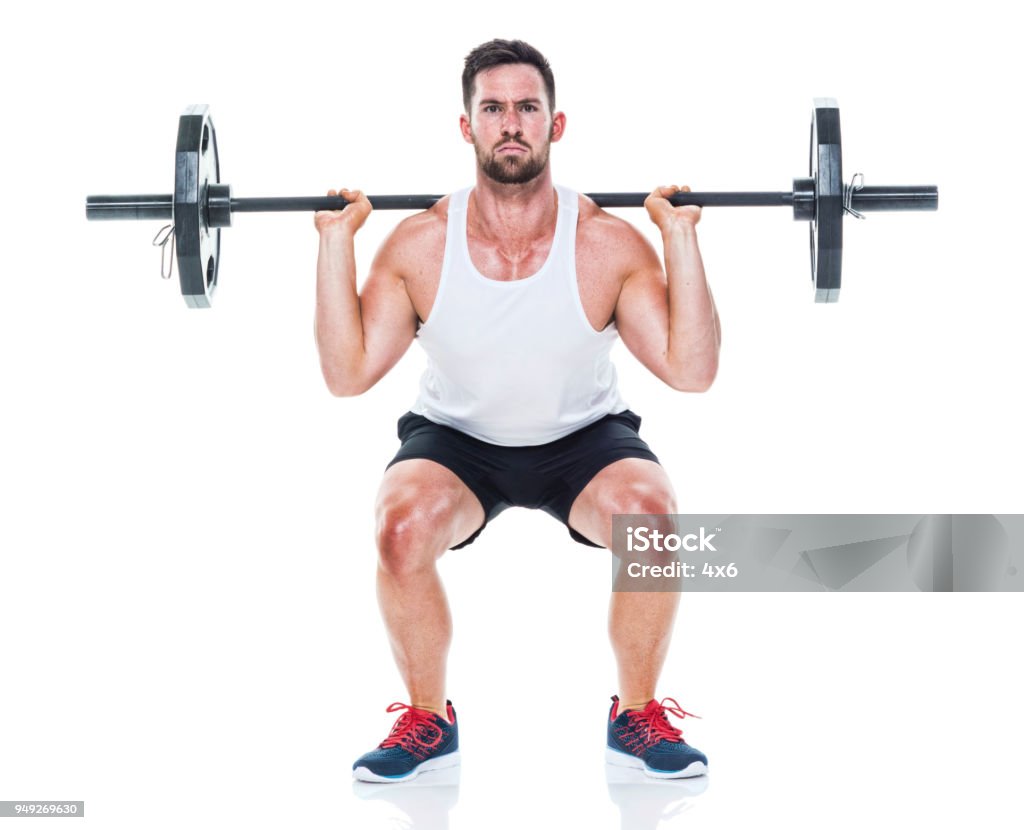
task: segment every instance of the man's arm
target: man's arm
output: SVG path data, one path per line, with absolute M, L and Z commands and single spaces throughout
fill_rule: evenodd
M 374 260 L 360 296 L 357 290 L 354 244 L 354 236 L 371 211 L 370 203 L 361 192 L 341 190 L 341 195 L 352 203 L 342 211 L 323 211 L 315 214 L 315 223 L 320 235 L 317 274 L 315 334 L 323 376 L 331 393 L 338 396 L 353 396 L 365 392 L 393 367 L 409 347 L 416 334 L 417 315 L 403 283 L 401 258 L 406 235 L 399 226 L 383 243 Z
M 645 203 L 651 218 L 662 232 L 666 264 L 663 270 L 654 250 L 636 229 L 630 229 L 635 236 L 630 245 L 624 246 L 633 260 L 623 283 L 615 309 L 616 326 L 627 348 L 654 374 L 674 389 L 695 392 L 707 391 L 716 376 L 721 338 L 719 318 L 706 278 L 697 240 L 696 225 L 700 217 L 700 207 L 673 207 L 665 198 L 680 189 L 673 186 L 655 189 Z

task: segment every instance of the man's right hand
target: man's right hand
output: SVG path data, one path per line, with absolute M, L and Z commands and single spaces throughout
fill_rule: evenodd
M 351 191 L 343 188 L 339 191 L 332 189 L 328 191 L 328 196 L 340 196 L 350 204 L 342 210 L 326 211 L 317 211 L 314 215 L 314 223 L 318 232 L 322 234 L 329 229 L 346 229 L 353 235 L 364 223 L 372 210 L 371 204 L 362 191 Z

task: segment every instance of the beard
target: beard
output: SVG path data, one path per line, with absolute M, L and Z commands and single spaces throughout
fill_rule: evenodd
M 484 174 L 499 184 L 517 185 L 526 183 L 534 179 L 544 171 L 549 159 L 550 141 L 545 143 L 541 153 L 535 153 L 532 148 L 519 138 L 503 139 L 490 153 L 474 140 L 474 145 L 479 165 Z M 497 147 L 511 142 L 517 144 L 531 151 L 524 156 L 517 154 L 498 156 L 496 152 Z

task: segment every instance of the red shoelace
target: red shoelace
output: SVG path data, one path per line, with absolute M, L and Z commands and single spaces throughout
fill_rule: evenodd
M 383 748 L 398 746 L 414 754 L 418 754 L 417 750 L 428 749 L 438 746 L 443 737 L 443 732 L 436 722 L 434 713 L 395 701 L 385 710 L 389 713 L 405 709 L 396 721 L 389 735 L 379 746 Z
M 658 702 L 653 700 L 642 710 L 632 710 L 626 713 L 634 728 L 646 726 L 646 731 L 643 737 L 644 742 L 648 745 L 655 743 L 663 739 L 673 742 L 682 742 L 682 731 L 670 723 L 667 718 L 667 713 L 681 719 L 688 717 L 700 718 L 699 716 L 686 712 L 674 698 L 667 697 Z M 665 705 L 670 702 L 671 706 Z

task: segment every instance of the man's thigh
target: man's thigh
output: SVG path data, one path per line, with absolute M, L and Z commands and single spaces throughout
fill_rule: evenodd
M 387 526 L 396 522 L 415 523 L 425 529 L 429 529 L 447 549 L 455 546 L 475 533 L 484 523 L 484 512 L 478 497 L 448 468 L 432 460 L 415 458 L 398 461 L 387 468 L 379 488 L 376 505 L 378 534 L 387 530 Z
M 573 503 L 569 516 L 569 525 L 584 537 L 607 548 L 611 548 L 612 532 L 612 516 L 617 513 L 667 514 L 676 512 L 675 494 L 670 481 L 661 465 L 651 460 L 639 458 L 625 458 L 614 462 L 600 470 L 583 489 Z

